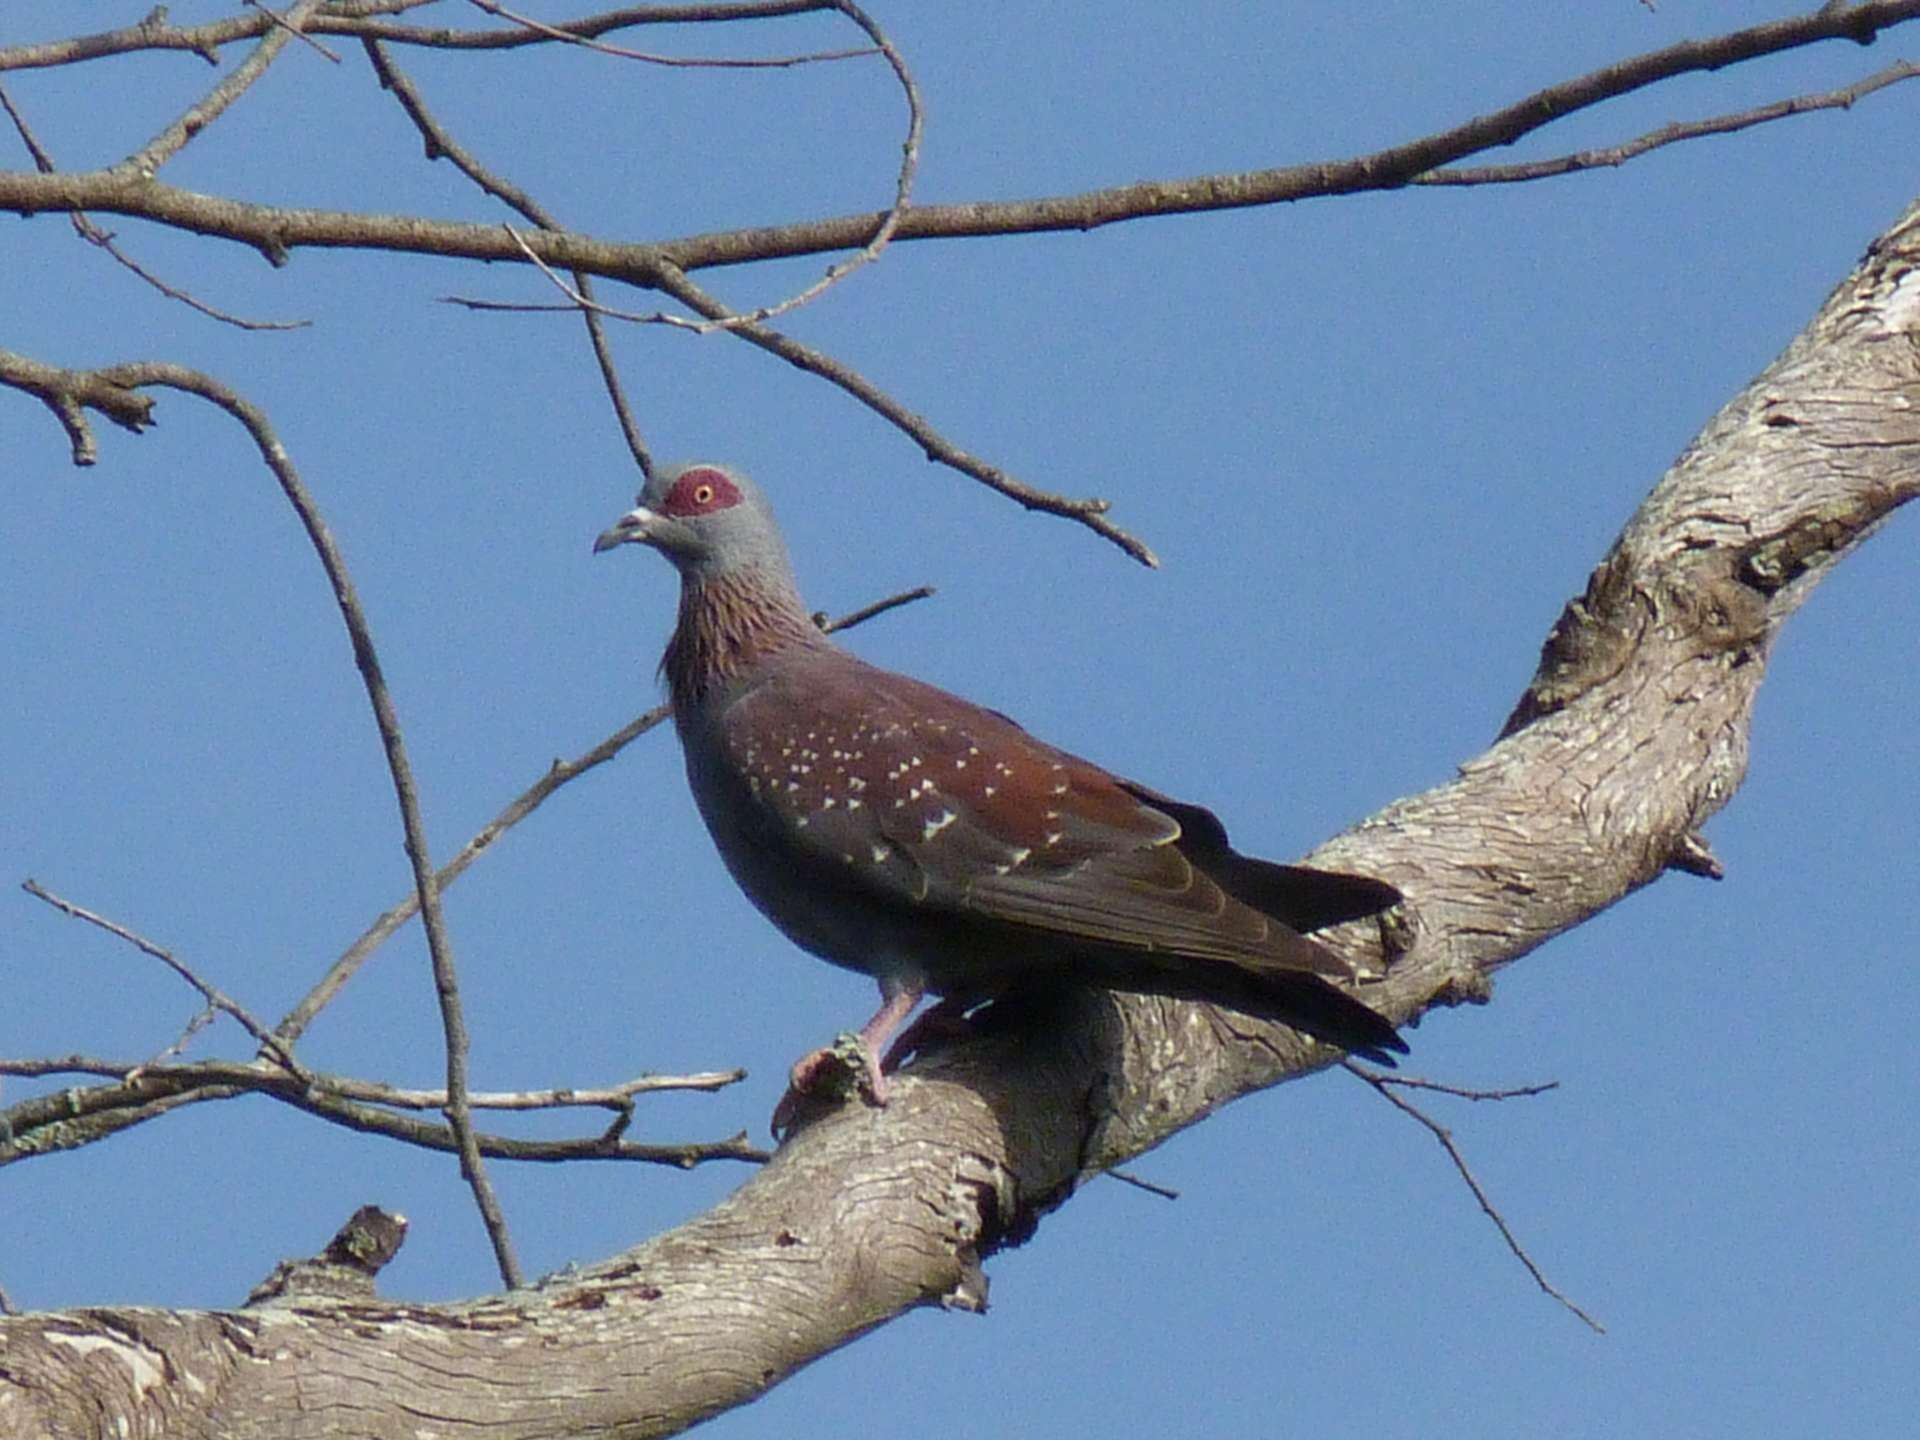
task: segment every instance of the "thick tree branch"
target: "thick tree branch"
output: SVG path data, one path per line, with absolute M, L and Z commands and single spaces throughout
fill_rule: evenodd
M 85 1356 L 91 1400 L 128 1423 L 190 1433 L 216 1411 L 228 1433 L 295 1433 L 322 1383 L 329 1413 L 352 1413 L 367 1436 L 411 1434 L 428 1415 L 451 1427 L 483 1416 L 494 1436 L 552 1434 L 559 1415 L 579 1434 L 665 1435 L 754 1396 L 799 1366 L 915 1304 L 982 1304 L 981 1256 L 1024 1237 L 1088 1175 L 1130 1158 L 1234 1097 L 1328 1064 L 1334 1055 L 1282 1029 L 1180 1002 L 1095 994 L 990 1017 L 977 1038 L 917 1063 L 897 1079 L 886 1111 L 854 1103 L 816 1117 L 732 1197 L 710 1213 L 606 1263 L 514 1295 L 449 1307 L 333 1301 L 270 1313 L 91 1311 L 100 1349 Z M 1550 639 L 1540 672 L 1503 738 L 1447 785 L 1393 804 L 1312 857 L 1386 876 L 1406 891 L 1412 941 L 1366 998 L 1409 1023 L 1431 1006 L 1485 998 L 1491 973 L 1665 872 L 1742 780 L 1752 702 L 1778 630 L 1832 565 L 1920 489 L 1920 205 L 1887 233 L 1788 350 L 1715 418 L 1650 495 Z M 51 1414 L 75 1379 L 69 1317 L 5 1321 L 13 1394 Z M 1386 937 L 1359 923 L 1327 937 L 1351 955 L 1380 964 Z

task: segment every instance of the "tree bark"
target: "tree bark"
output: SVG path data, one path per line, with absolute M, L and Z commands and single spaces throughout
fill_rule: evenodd
M 1097 995 L 1061 1001 L 1055 1013 L 1007 1015 L 900 1076 L 884 1112 L 856 1102 L 808 1118 L 771 1163 L 711 1212 L 601 1264 L 501 1296 L 433 1307 L 297 1286 L 230 1313 L 99 1307 L 0 1319 L 0 1433 L 9 1436 L 404 1436 L 667 1435 L 756 1396 L 801 1366 L 918 1304 L 983 1305 L 982 1258 L 1023 1239 L 1087 1177 L 1137 1155 L 1231 1099 L 1331 1063 L 1336 1054 L 1276 1027 L 1177 1001 Z M 1350 924 L 1329 941 L 1381 973 L 1365 997 L 1396 1020 L 1412 1024 L 1431 1006 L 1488 1000 L 1493 972 L 1668 871 L 1718 873 L 1698 828 L 1730 798 L 1746 772 L 1750 713 L 1777 632 L 1826 573 L 1920 485 L 1920 204 L 1877 241 L 1797 340 L 1711 421 L 1645 501 L 1546 640 L 1540 668 L 1498 742 L 1442 787 L 1400 801 L 1324 846 L 1312 859 L 1390 878 L 1408 895 L 1398 925 Z

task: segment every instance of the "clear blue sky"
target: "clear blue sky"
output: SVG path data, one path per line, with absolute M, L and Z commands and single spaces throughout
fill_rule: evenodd
M 1517 188 L 1412 193 L 1111 227 L 1090 235 L 906 245 L 787 324 L 866 372 L 965 446 L 1043 487 L 1105 495 L 1166 562 L 1158 573 L 946 471 L 826 385 L 730 340 L 627 327 L 615 339 L 642 423 L 661 455 L 739 461 L 772 493 L 812 604 L 836 612 L 923 582 L 940 596 L 858 632 L 854 647 L 1010 712 L 1043 736 L 1221 812 L 1246 849 L 1288 857 L 1480 751 L 1527 680 L 1548 626 L 1660 472 L 1719 405 L 1778 352 L 1914 190 L 1919 86 L 1856 107 L 1664 151 L 1621 169 Z M 1824 586 L 1786 632 L 1759 704 L 1749 782 L 1709 830 L 1727 881 L 1668 878 L 1506 972 L 1490 1009 L 1438 1014 L 1413 1033 L 1412 1072 L 1471 1086 L 1559 1080 L 1542 1100 L 1440 1111 L 1538 1263 L 1611 1331 L 1598 1338 L 1533 1288 L 1424 1133 L 1340 1074 L 1254 1096 L 1137 1163 L 1177 1204 L 1101 1181 L 991 1267 L 990 1315 L 915 1314 L 707 1429 L 716 1437 L 830 1433 L 902 1413 L 941 1435 L 1816 1436 L 1901 1432 L 1920 1405 L 1914 945 L 1917 768 L 1913 518 L 1902 515 Z M 146 437 L 101 428 L 101 464 L 79 473 L 40 406 L 0 392 L 0 674 L 0 1054 L 155 1055 L 197 1007 L 161 967 L 10 888 L 28 876 L 171 947 L 261 1014 L 277 1015 L 409 880 L 379 749 L 319 567 L 237 427 L 202 404 L 166 396 Z M 436 855 L 445 857 L 525 783 L 651 704 L 674 584 L 653 556 L 587 550 L 637 488 L 575 322 L 467 314 L 436 297 L 548 298 L 530 271 L 303 251 L 277 272 L 249 251 L 108 221 L 145 263 L 230 311 L 316 322 L 294 335 L 240 335 L 159 297 L 45 217 L 0 228 L 0 344 L 64 365 L 173 358 L 230 380 L 271 413 L 355 569 L 408 732 Z M 998 198 L 1347 155 L 1422 134 L 1621 56 L 1767 17 L 1764 6 L 1611 3 L 1577 8 L 876 4 L 928 94 L 922 201 Z M 664 1140 L 762 1132 L 790 1060 L 868 1013 L 867 982 L 802 957 L 733 893 L 691 811 L 671 736 L 659 733 L 553 801 L 459 882 L 447 899 L 482 1088 L 608 1083 L 641 1071 L 750 1067 L 735 1090 L 649 1104 L 635 1135 Z M 200 1109 L 0 1175 L 0 1280 L 19 1304 L 235 1304 L 279 1257 L 312 1253 L 359 1203 L 380 1202 L 415 1224 L 383 1287 L 414 1298 L 474 1295 L 496 1278 L 454 1164 L 249 1101 Z M 769 72 L 669 71 L 552 52 L 461 60 L 401 54 L 455 133 L 580 229 L 636 240 L 871 208 L 890 193 L 903 107 L 877 61 Z M 349 42 L 338 67 L 302 46 L 165 172 L 176 184 L 263 201 L 486 219 L 502 214 L 420 144 Z M 603 1256 L 713 1203 L 744 1171 L 493 1166 L 529 1271 Z M 5 79 L 63 167 L 105 163 L 132 149 L 215 77 L 194 57 L 164 56 Z M 1504 158 L 1553 153 L 1852 80 L 1920 47 L 1920 29 L 1677 83 L 1566 123 Z M 310 1033 L 314 1065 L 426 1087 L 442 1074 L 425 950 L 414 930 L 393 943 Z M 758 54 L 847 42 L 815 20 L 629 43 Z M 776 299 L 820 272 L 817 259 L 703 277 L 741 306 Z M 66 33 L 74 6 L 10 0 L 0 44 Z M 142 3 L 86 6 L 88 26 L 137 20 Z M 249 1053 L 224 1022 L 193 1053 Z M 179 21 L 235 8 L 176 2 Z

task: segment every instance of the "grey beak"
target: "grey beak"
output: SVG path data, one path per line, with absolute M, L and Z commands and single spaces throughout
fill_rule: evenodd
M 625 543 L 646 543 L 651 538 L 652 529 L 659 517 L 653 512 L 643 507 L 637 507 L 619 518 L 612 526 L 600 533 L 593 543 L 592 552 L 598 554 Z

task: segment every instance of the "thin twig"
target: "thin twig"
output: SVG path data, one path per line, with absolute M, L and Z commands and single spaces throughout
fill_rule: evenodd
M 382 43 L 369 39 L 364 45 L 382 85 L 392 93 L 424 139 L 429 159 L 443 155 L 480 187 L 545 229 L 558 232 L 563 228 L 531 195 L 485 168 L 432 116 L 417 88 L 393 60 Z M 652 459 L 625 394 L 599 314 L 589 305 L 580 308 L 600 373 L 631 455 L 643 475 L 651 475 Z M 577 291 L 591 300 L 594 294 L 591 278 L 584 270 L 573 271 Z
M 1144 542 L 1106 519 L 1111 501 L 1096 497 L 1076 499 L 1036 489 L 955 445 L 926 421 L 849 366 L 772 328 L 741 322 L 732 331 L 800 369 L 826 379 L 909 435 L 928 458 L 968 475 L 1028 509 L 1058 516 L 1084 525 L 1144 565 L 1157 568 L 1158 558 Z M 659 279 L 660 287 L 692 309 L 712 320 L 730 316 L 730 310 L 675 267 L 663 262 Z
M 934 586 L 922 585 L 871 603 L 835 620 L 829 618 L 826 612 L 816 612 L 812 617 L 815 624 L 823 633 L 829 634 L 858 625 L 900 606 L 931 597 L 937 593 Z
M 43 174 L 54 173 L 56 168 L 49 153 L 40 143 L 15 105 L 4 87 L 0 87 L 0 108 L 4 108 L 16 131 L 35 163 L 36 168 Z
M 468 841 L 436 877 L 438 888 L 447 888 L 499 837 L 539 807 L 553 792 L 581 774 L 613 758 L 631 742 L 666 719 L 671 711 L 663 704 L 645 712 L 572 761 L 557 761 Z M 414 893 L 384 912 L 333 964 L 326 974 L 276 1027 L 277 1034 L 290 1039 L 298 1037 L 376 949 L 419 911 L 418 895 Z
M 235 15 L 193 26 L 167 25 L 163 9 L 136 25 L 80 37 L 0 48 L 0 70 L 57 67 L 95 59 L 155 49 L 185 51 L 218 65 L 220 46 L 267 34 L 274 22 L 257 12 Z M 413 26 L 379 18 L 435 4 L 439 0 L 334 0 L 302 26 L 302 32 L 379 39 L 431 49 L 459 51 L 501 50 L 557 43 L 552 36 L 518 27 L 469 31 L 440 26 Z M 658 4 L 627 7 L 570 21 L 563 27 L 567 36 L 589 37 L 649 24 L 719 23 L 794 16 L 833 8 L 830 0 L 735 0 L 731 3 Z
M 242 62 L 199 101 L 113 169 L 117 172 L 150 179 L 165 162 L 228 109 L 263 73 L 289 41 L 321 5 L 321 0 L 297 0 L 284 16 L 271 17 L 261 40 Z
M 183 1028 L 181 1034 L 147 1063 L 149 1065 L 165 1063 L 184 1052 L 195 1036 L 214 1022 L 220 1013 L 216 1007 L 209 1004 L 196 1013 Z
M 1386 1085 L 1423 1090 L 1477 1102 L 1536 1097 L 1559 1088 L 1560 1081 L 1552 1081 L 1523 1086 L 1497 1089 L 1468 1088 L 1403 1074 L 1386 1074 L 1369 1071 L 1364 1074 L 1371 1081 Z
M 683 1091 L 714 1092 L 745 1080 L 746 1070 L 737 1069 L 676 1075 L 643 1075 L 605 1087 L 557 1087 L 540 1090 L 469 1092 L 470 1108 L 509 1111 L 579 1108 L 631 1110 L 634 1096 Z M 87 1074 L 120 1079 L 161 1077 L 171 1084 L 208 1084 L 253 1086 L 261 1082 L 278 1084 L 272 1071 L 262 1071 L 259 1062 L 239 1062 L 213 1059 L 157 1065 L 146 1062 L 131 1063 L 78 1055 L 46 1058 L 0 1059 L 0 1074 L 32 1079 L 67 1074 Z M 446 1091 L 405 1088 L 328 1072 L 300 1070 L 294 1076 L 303 1084 L 346 1100 L 406 1109 L 441 1110 L 447 1107 Z
M 292 25 L 277 12 L 268 7 L 262 0 L 243 0 L 243 3 L 256 9 L 267 16 L 274 24 L 287 30 L 292 37 L 306 44 L 332 63 L 341 64 L 340 56 Z
M 894 197 L 873 233 L 853 257 L 830 266 L 820 279 L 778 303 L 741 314 L 706 319 L 693 327 L 703 332 L 738 328 L 782 315 L 807 304 L 880 255 L 896 233 L 910 203 L 924 126 L 924 102 L 907 60 L 876 22 L 851 0 L 832 0 L 832 5 L 867 33 L 875 43 L 874 49 L 844 54 L 882 54 L 888 61 L 907 101 L 908 121 Z M 403 104 L 427 137 L 430 149 L 444 152 L 479 183 L 549 231 L 561 228 L 522 192 L 495 180 L 446 137 L 444 130 L 430 119 L 417 95 L 392 69 L 391 61 L 380 54 L 376 41 L 367 42 L 386 83 L 400 93 Z M 580 298 L 579 310 L 588 317 L 603 370 L 610 368 L 604 337 L 597 325 L 596 299 L 584 272 L 575 270 L 570 294 Z M 488 0 L 469 0 L 479 8 L 565 39 L 578 38 L 510 12 Z M 661 58 L 581 40 L 594 48 L 639 58 Z M 544 271 L 551 273 L 539 257 L 522 244 L 523 252 Z M 663 323 L 686 323 L 663 314 L 646 318 Z M 621 318 L 638 318 L 607 310 Z M 400 83 L 387 80 L 391 71 Z
M 260 331 L 282 331 L 308 327 L 311 321 L 281 322 L 256 322 L 222 311 L 165 282 L 121 250 L 115 242 L 115 236 L 99 227 L 84 210 L 76 210 L 69 214 L 70 221 L 81 238 L 101 249 L 136 276 L 163 294 L 216 320 L 242 329 Z M 56 167 L 49 152 L 42 146 L 4 87 L 0 87 L 0 105 L 5 111 L 41 173 L 56 174 Z
M 308 1085 L 262 1062 L 211 1061 L 142 1066 L 84 1056 L 69 1056 L 54 1060 L 0 1061 L 0 1073 L 30 1076 L 83 1073 L 114 1077 L 119 1083 L 36 1096 L 4 1112 L 13 1136 L 0 1146 L 0 1165 L 91 1143 L 185 1105 L 253 1093 L 269 1097 L 342 1127 L 456 1155 L 462 1144 L 451 1128 L 385 1110 L 387 1086 L 317 1073 Z M 768 1154 L 747 1143 L 744 1131 L 719 1141 L 665 1145 L 632 1143 L 621 1138 L 634 1107 L 615 1101 L 603 1106 L 616 1112 L 614 1121 L 598 1135 L 557 1141 L 529 1140 L 474 1131 L 475 1145 L 490 1158 L 551 1163 L 589 1159 L 665 1164 L 684 1169 L 714 1158 L 763 1162 Z M 353 1098 L 357 1091 L 380 1097 L 365 1101 Z M 506 1104 L 503 1109 L 534 1108 Z
M 114 935 L 147 955 L 160 961 L 198 992 L 210 1007 L 232 1017 L 293 1076 L 303 1081 L 308 1080 L 308 1072 L 294 1056 L 289 1046 L 267 1029 L 245 1009 L 166 950 L 122 925 L 50 892 L 29 877 L 22 884 L 22 890 L 72 917 L 93 925 Z
M 517 13 L 492 0 L 468 0 L 474 7 L 497 18 L 506 20 L 547 39 L 568 43 L 616 57 L 669 67 L 706 68 L 784 68 L 805 64 L 865 57 L 877 53 L 873 47 L 765 58 L 681 57 L 641 51 L 592 39 L 573 27 L 556 27 Z M 836 2 L 829 8 L 845 8 Z
M 1169 1201 L 1178 1201 L 1181 1192 L 1146 1180 L 1133 1173 L 1117 1169 L 1109 1169 L 1104 1172 L 1108 1177 Z
M 282 332 L 309 328 L 313 322 L 305 319 L 287 322 L 252 320 L 220 309 L 165 281 L 119 248 L 114 234 L 101 229 L 80 211 L 74 217 L 76 227 L 84 239 L 100 248 L 137 277 L 168 298 L 186 305 L 211 319 L 243 330 L 261 332 Z
M 266 416 L 243 397 L 209 376 L 178 365 L 144 362 L 103 368 L 95 374 L 124 387 L 164 386 L 197 395 L 226 411 L 246 428 L 296 513 L 328 577 L 346 628 L 386 755 L 403 826 L 405 845 L 419 894 L 442 1019 L 449 1099 L 447 1114 L 461 1154 L 463 1174 L 473 1192 L 505 1283 L 511 1288 L 521 1284 L 519 1266 L 473 1132 L 466 1099 L 466 1060 L 468 1043 L 449 938 L 446 933 L 410 765 L 368 623 L 342 556 L 315 504 Z
M 463 846 L 437 877 L 442 890 L 453 883 L 479 855 L 562 786 L 617 755 L 641 735 L 665 721 L 672 712 L 666 704 L 649 709 L 575 759 L 554 762 L 542 776 L 507 805 Z M 289 1040 L 297 1038 L 381 944 L 418 911 L 417 896 L 408 896 L 384 913 L 336 960 L 325 975 L 276 1027 L 276 1033 Z M 820 626 L 826 634 L 848 629 L 892 609 L 935 594 L 932 586 L 922 586 L 875 602 Z
M 1614 147 L 1585 150 L 1553 158 L 1501 166 L 1442 168 L 1414 178 L 1415 185 L 1460 186 L 1523 182 L 1603 167 L 1614 167 L 1666 145 L 1707 136 L 1729 134 L 1786 117 L 1834 108 L 1850 108 L 1856 101 L 1879 90 L 1920 76 L 1920 65 L 1902 60 L 1850 85 L 1838 89 L 1788 98 L 1739 112 L 1695 121 L 1671 123 Z
M 960 448 L 933 429 L 929 423 L 847 365 L 768 327 L 749 323 L 665 261 L 660 263 L 654 284 L 709 319 L 735 321 L 730 331 L 841 388 L 917 441 L 929 460 L 959 470 L 1028 508 L 1075 521 L 1099 534 L 1145 565 L 1156 568 L 1159 562 L 1149 546 L 1104 518 L 1111 502 L 1098 497 L 1079 500 L 1035 489 Z M 659 312 L 648 314 L 621 311 L 589 300 L 547 263 L 517 231 L 510 226 L 504 227 L 523 256 L 578 307 L 592 306 L 611 318 L 697 330 L 703 327 L 682 317 Z M 471 308 L 487 308 L 470 301 L 454 300 Z
M 919 159 L 924 123 L 924 105 L 919 87 L 901 52 L 873 20 L 852 0 L 834 0 L 834 6 L 868 34 L 893 70 L 908 105 L 908 130 L 902 145 L 902 161 L 897 175 L 895 196 L 876 232 L 855 256 L 831 266 L 819 280 L 773 306 L 756 309 L 742 317 L 707 321 L 708 328 L 733 329 L 775 318 L 807 304 L 858 269 L 877 259 L 896 233 L 909 205 Z
M 1494 1206 L 1470 1169 L 1450 1130 L 1398 1095 L 1384 1081 L 1390 1077 L 1381 1076 L 1350 1061 L 1342 1061 L 1343 1067 L 1364 1081 L 1393 1106 L 1422 1125 L 1435 1137 L 1484 1212 L 1496 1227 L 1508 1249 L 1520 1262 L 1543 1292 L 1562 1305 L 1597 1333 L 1606 1333 L 1603 1325 L 1551 1283 L 1517 1239 L 1498 1209 Z M 1504 1098 L 1497 1092 L 1468 1093 L 1469 1098 Z M 1416 1082 L 1421 1089 L 1452 1090 L 1433 1082 Z M 1551 1085 L 1510 1092 L 1514 1094 L 1537 1093 Z

